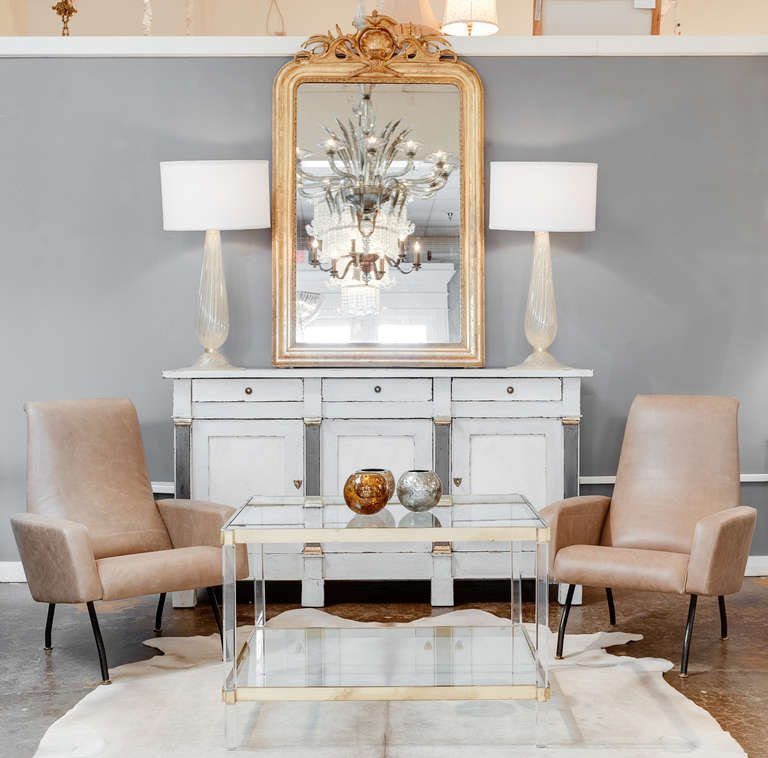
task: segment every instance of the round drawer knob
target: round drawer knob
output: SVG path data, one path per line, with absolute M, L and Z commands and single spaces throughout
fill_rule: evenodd
M 381 386 L 377 385 L 374 388 L 374 392 L 377 393 L 381 393 L 382 389 Z
M 250 395 L 251 395 L 253 391 L 251 387 L 246 387 L 244 391 L 245 391 L 245 394 Z
M 512 386 L 508 386 L 506 390 L 508 394 L 513 394 L 514 392 L 514 387 Z

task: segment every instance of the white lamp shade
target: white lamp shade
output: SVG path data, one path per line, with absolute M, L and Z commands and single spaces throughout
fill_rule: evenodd
M 429 0 L 383 0 L 380 6 L 380 14 L 393 18 L 398 24 L 397 32 L 408 33 L 408 25 L 412 25 L 417 33 L 426 34 L 439 34 L 439 25 L 435 16 Z
M 489 228 L 509 230 L 561 232 L 591 231 L 595 230 L 598 163 L 527 162 L 490 162 L 490 199 Z
M 445 5 L 441 30 L 445 34 L 457 36 L 485 36 L 495 34 L 498 30 L 498 22 L 496 0 L 446 0 Z
M 185 161 L 160 163 L 163 216 L 163 229 L 170 231 L 201 230 L 227 230 L 269 228 L 270 224 L 269 161 L 264 160 L 234 160 L 230 161 Z

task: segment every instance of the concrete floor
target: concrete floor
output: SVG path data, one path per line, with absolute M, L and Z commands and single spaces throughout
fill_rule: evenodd
M 32 756 L 47 727 L 73 706 L 100 681 L 98 662 L 85 606 L 57 606 L 51 653 L 43 650 L 45 607 L 32 601 L 24 584 L 0 584 L 0 756 L 19 758 Z M 669 683 L 712 714 L 726 730 L 730 731 L 752 758 L 768 755 L 768 730 L 765 725 L 768 700 L 768 579 L 749 579 L 740 594 L 728 598 L 729 641 L 720 642 L 717 602 L 713 597 L 699 599 L 688 679 L 680 679 L 675 668 L 664 676 Z M 617 630 L 644 634 L 643 641 L 610 649 L 616 655 L 665 657 L 679 665 L 683 627 L 687 611 L 687 597 L 616 591 Z M 426 602 L 428 585 L 419 583 L 381 584 L 335 584 L 326 588 L 326 610 L 337 615 L 364 621 L 404 621 L 452 609 L 432 609 Z M 157 652 L 141 644 L 152 634 L 156 596 L 96 605 L 111 667 L 151 657 Z M 472 607 L 508 615 L 508 583 L 458 583 L 455 607 Z M 164 616 L 164 635 L 181 636 L 215 632 L 215 626 L 209 607 L 204 602 L 194 609 L 171 609 L 168 602 Z M 590 632 L 609 629 L 607 608 L 602 590 L 585 590 L 584 605 L 571 610 L 568 632 Z M 297 606 L 297 584 L 268 586 L 269 616 Z M 253 616 L 245 603 L 237 611 L 242 623 L 249 623 Z M 556 627 L 561 612 L 555 602 L 550 607 L 552 629 Z

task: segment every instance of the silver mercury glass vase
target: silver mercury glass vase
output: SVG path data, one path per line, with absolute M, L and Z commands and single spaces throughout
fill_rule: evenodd
M 409 470 L 402 474 L 398 481 L 396 490 L 398 498 L 402 505 L 410 511 L 419 512 L 426 511 L 437 505 L 442 495 L 442 485 L 440 479 L 434 471 L 424 470 Z

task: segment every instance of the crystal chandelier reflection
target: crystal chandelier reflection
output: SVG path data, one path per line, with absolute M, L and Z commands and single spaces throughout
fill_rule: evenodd
M 364 283 L 347 284 L 341 288 L 341 295 L 340 312 L 355 317 L 361 317 L 378 316 L 381 311 L 380 288 L 375 286 L 370 286 Z
M 426 174 L 406 178 L 417 166 L 416 155 L 422 145 L 410 137 L 411 128 L 401 126 L 401 120 L 388 122 L 380 133 L 376 135 L 376 118 L 372 103 L 373 84 L 360 85 L 361 99 L 353 111 L 355 118 L 345 124 L 337 118 L 337 131 L 324 126 L 328 138 L 321 143 L 330 172 L 324 175 L 308 172 L 303 165 L 311 153 L 297 149 L 297 189 L 301 196 L 313 200 L 314 219 L 306 228 L 312 239 L 311 265 L 329 273 L 331 281 L 345 284 L 353 282 L 377 288 L 387 284 L 390 267 L 408 275 L 421 268 L 418 243 L 414 244 L 410 261 L 405 239 L 415 231 L 405 212 L 407 203 L 417 198 L 429 198 L 442 189 L 458 163 L 455 157 L 443 151 L 433 152 L 418 164 L 425 164 Z

